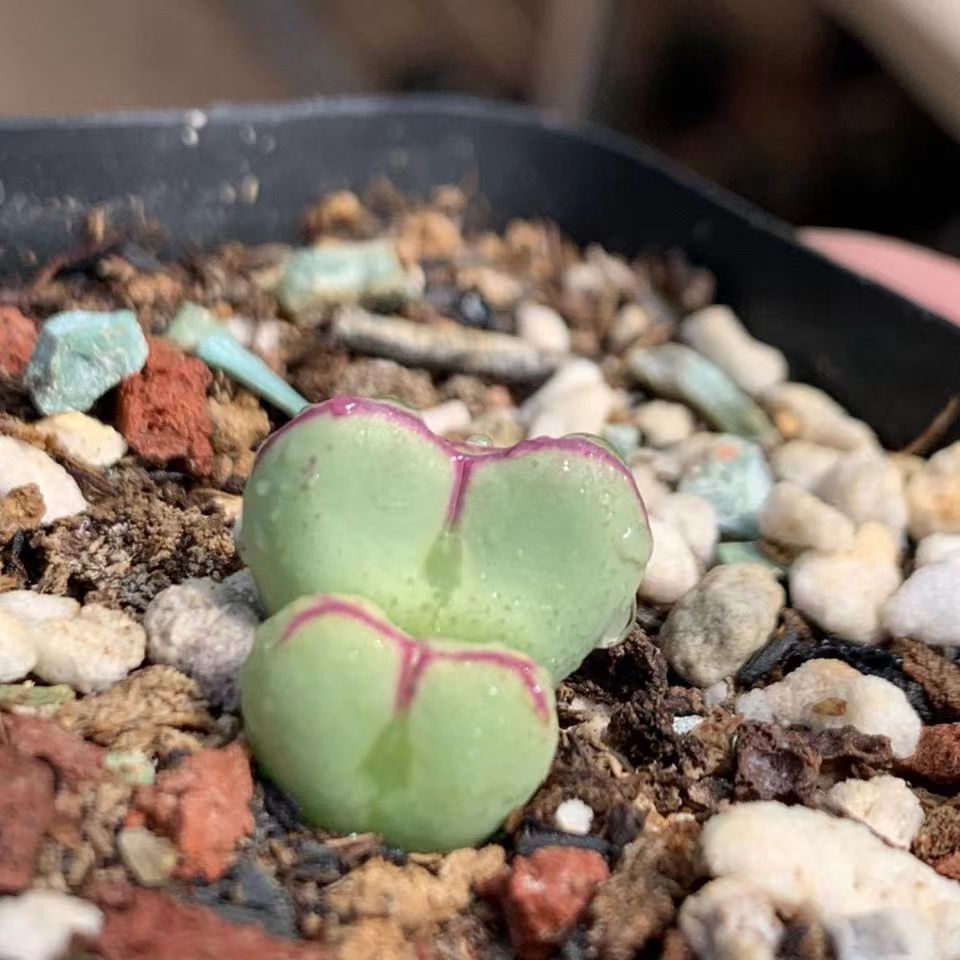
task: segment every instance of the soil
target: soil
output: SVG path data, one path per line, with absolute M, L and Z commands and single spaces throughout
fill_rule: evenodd
M 677 924 L 677 909 L 706 879 L 696 851 L 701 824 L 729 803 L 760 798 L 819 807 L 828 787 L 846 777 L 868 778 L 895 766 L 888 739 L 846 728 L 820 733 L 741 718 L 729 698 L 709 707 L 702 692 L 671 673 L 656 638 L 670 607 L 640 603 L 633 629 L 619 646 L 594 652 L 559 688 L 560 745 L 547 780 L 484 847 L 441 855 L 403 854 L 370 835 L 341 836 L 302 825 L 293 804 L 263 778 L 245 750 L 242 717 L 207 705 L 196 683 L 171 666 L 147 664 L 108 691 L 74 698 L 54 711 L 16 697 L 0 702 L 0 890 L 8 894 L 35 887 L 72 893 L 99 904 L 106 919 L 101 937 L 76 946 L 73 957 L 118 960 L 228 956 L 469 960 L 510 956 L 615 959 L 693 956 Z M 38 417 L 19 381 L 24 357 L 0 364 L 0 434 L 20 437 L 52 452 L 78 482 L 91 507 L 83 513 L 40 528 L 36 489 L 27 487 L 0 499 L 0 591 L 27 588 L 118 608 L 139 620 L 150 601 L 168 586 L 196 577 L 223 578 L 241 568 L 230 533 L 255 446 L 286 418 L 196 360 L 170 359 L 166 342 L 155 340 L 148 369 L 99 401 L 90 415 L 136 436 L 123 460 L 103 472 L 64 458 L 29 426 Z M 460 398 L 476 421 L 496 425 L 540 385 L 418 369 L 351 351 L 334 340 L 328 315 L 298 326 L 263 284 L 286 250 L 234 245 L 165 265 L 131 241 L 80 259 L 67 255 L 32 279 L 0 289 L 0 301 L 16 323 L 17 349 L 30 340 L 21 318 L 36 325 L 60 310 L 136 308 L 146 333 L 159 337 L 183 299 L 248 319 L 252 337 L 274 324 L 265 359 L 312 403 L 339 393 L 393 397 L 418 409 Z M 584 263 L 582 253 L 549 222 L 513 222 L 500 234 L 461 229 L 466 197 L 450 187 L 428 203 L 404 199 L 381 185 L 372 199 L 339 194 L 304 214 L 312 241 L 394 234 L 403 255 L 424 265 L 428 291 L 400 313 L 422 324 L 457 323 L 514 333 L 513 311 L 476 266 L 497 270 L 566 318 L 574 350 L 600 363 L 610 384 L 626 385 L 623 357 L 611 347 L 617 311 L 629 298 L 648 306 L 655 320 L 635 343 L 659 343 L 673 334 L 679 317 L 712 297 L 712 278 L 675 252 L 622 265 L 634 279 L 634 291 L 573 289 L 563 283 L 569 266 Z M 771 641 L 745 663 L 732 683 L 737 692 L 768 685 L 811 658 L 834 658 L 898 685 L 932 731 L 960 720 L 960 667 L 931 646 L 906 639 L 880 649 L 838 641 L 787 606 Z M 960 877 L 960 805 L 955 728 L 929 741 L 923 764 L 896 769 L 912 784 L 927 814 L 913 852 L 947 876 Z M 153 890 L 142 886 L 117 845 L 120 833 L 144 825 L 177 846 L 180 864 Z M 815 916 L 787 916 L 779 957 L 827 957 L 831 947 Z M 154 786 L 124 784 L 102 764 L 107 752 L 138 751 L 158 765 Z M 190 390 L 211 399 L 178 428 L 177 389 L 162 379 L 180 361 L 191 370 Z M 585 836 L 557 826 L 557 807 L 575 797 L 594 812 Z M 524 875 L 556 884 L 558 907 L 546 912 L 524 901 Z M 693 715 L 705 718 L 688 733 L 676 721 Z M 177 446 L 177 429 L 187 429 L 191 444 Z M 203 825 L 214 810 L 215 837 Z M 951 775 L 936 773 L 946 755 Z

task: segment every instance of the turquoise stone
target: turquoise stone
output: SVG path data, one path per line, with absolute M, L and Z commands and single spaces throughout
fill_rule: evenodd
M 41 328 L 35 349 L 25 373 L 24 381 L 38 410 L 47 416 L 72 410 L 87 411 L 102 396 L 125 378 L 141 370 L 147 358 L 148 346 L 135 313 L 129 310 L 110 312 L 75 310 L 57 314 L 48 319 Z

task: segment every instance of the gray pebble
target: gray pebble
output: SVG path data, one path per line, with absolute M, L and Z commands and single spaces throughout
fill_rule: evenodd
M 337 341 L 359 352 L 391 359 L 407 366 L 468 373 L 497 378 L 507 382 L 526 382 L 542 380 L 556 369 L 563 355 L 543 353 L 522 339 L 506 334 L 467 328 L 455 323 L 422 324 L 398 317 L 375 315 L 357 307 L 343 307 L 337 313 L 332 324 L 332 334 Z
M 719 566 L 707 573 L 697 586 L 679 600 L 671 612 L 660 634 L 660 642 L 666 659 L 677 673 L 689 682 L 705 688 L 736 672 L 754 652 L 764 645 L 776 626 L 779 613 L 785 601 L 785 592 L 768 569 L 758 565 Z
M 237 675 L 252 646 L 255 632 L 261 618 L 255 589 L 249 571 L 243 570 L 219 583 L 211 578 L 191 579 L 162 591 L 149 605 L 144 616 L 148 654 L 152 661 L 171 665 L 197 680 L 210 700 L 229 709 L 237 703 Z

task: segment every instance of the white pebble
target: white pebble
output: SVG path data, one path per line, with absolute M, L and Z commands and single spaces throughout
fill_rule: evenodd
M 888 450 L 887 455 L 889 460 L 896 466 L 902 477 L 905 483 L 916 473 L 926 469 L 927 465 L 927 461 L 918 455 L 901 452 L 889 452 Z
M 695 421 L 691 410 L 683 404 L 662 400 L 653 400 L 639 405 L 634 413 L 635 424 L 642 430 L 645 441 L 654 447 L 667 447 L 685 440 L 694 433 Z
M 835 506 L 859 525 L 874 520 L 885 524 L 899 537 L 907 526 L 907 509 L 901 473 L 883 454 L 870 450 L 861 450 L 842 457 L 822 480 L 817 492 L 822 499 Z
M 537 349 L 547 352 L 568 353 L 570 349 L 571 336 L 569 328 L 560 314 L 550 306 L 530 301 L 519 304 L 516 313 L 517 334 Z
M 671 448 L 670 452 L 677 462 L 679 472 L 677 477 L 708 455 L 714 448 L 727 442 L 728 435 L 701 430 L 692 434 L 687 438 Z
M 564 363 L 540 388 L 525 401 L 521 408 L 521 416 L 527 421 L 544 407 L 559 397 L 582 388 L 605 382 L 602 371 L 596 363 L 583 358 L 577 358 Z
M 835 784 L 827 793 L 827 804 L 835 812 L 864 823 L 883 839 L 894 846 L 908 850 L 925 818 L 920 801 L 904 780 L 890 775 L 880 775 L 869 780 L 849 779 Z
M 775 477 L 779 480 L 791 482 L 811 492 L 816 490 L 826 475 L 843 455 L 842 451 L 805 440 L 790 440 L 770 452 L 770 464 Z
M 678 715 L 673 717 L 672 724 L 673 733 L 679 736 L 688 734 L 699 726 L 703 722 L 704 718 L 700 715 L 692 714 L 690 715 Z
M 629 460 L 631 467 L 642 465 L 649 467 L 657 478 L 670 486 L 674 486 L 682 474 L 684 466 L 680 458 L 673 450 L 658 449 L 650 447 L 638 447 L 633 453 Z
M 728 306 L 714 305 L 702 309 L 688 316 L 682 323 L 681 334 L 684 340 L 726 372 L 735 383 L 752 396 L 759 396 L 786 379 L 788 371 L 786 359 L 780 350 L 753 338 Z
M 31 672 L 36 662 L 36 651 L 29 630 L 14 616 L 0 607 L 0 683 L 9 683 L 23 679 Z
M 711 561 L 717 542 L 719 533 L 715 509 L 709 501 L 695 494 L 673 493 L 657 501 L 650 509 L 660 519 L 671 525 L 682 534 L 702 565 L 707 566 Z
M 35 889 L 14 897 L 0 898 L 0 959 L 5 960 L 59 960 L 67 954 L 74 936 L 93 939 L 100 933 L 103 917 L 101 911 L 90 902 L 55 891 Z
M 915 566 L 920 567 L 928 564 L 935 563 L 954 557 L 960 557 L 960 534 L 933 533 L 923 538 L 918 545 L 914 558 Z
M 852 550 L 832 552 L 809 551 L 801 555 L 792 565 L 789 572 L 790 595 L 794 606 L 828 632 L 845 639 L 863 643 L 876 643 L 883 637 L 882 614 L 884 605 L 901 583 L 898 545 L 888 526 L 878 523 L 867 523 L 857 530 Z
M 894 907 L 828 920 L 826 926 L 832 944 L 835 960 L 937 960 L 941 957 L 928 925 L 910 911 Z
M 146 887 L 161 886 L 167 881 L 176 867 L 179 858 L 176 846 L 167 838 L 158 836 L 143 827 L 122 829 L 116 836 L 116 844 L 121 860 L 139 884 Z
M 615 405 L 616 395 L 606 383 L 599 367 L 589 360 L 577 359 L 563 366 L 535 393 L 520 408 L 521 421 L 528 425 L 529 437 L 543 436 L 557 437 L 572 433 L 586 433 L 599 434 Z
M 923 468 L 913 473 L 907 481 L 906 490 L 909 512 L 909 526 L 912 537 L 917 540 L 934 533 L 960 534 L 960 441 L 933 455 Z
M 650 311 L 638 303 L 630 302 L 621 307 L 614 318 L 609 337 L 610 347 L 613 353 L 622 353 L 638 339 L 652 329 L 655 321 Z
M 609 299 L 623 297 L 632 297 L 636 292 L 638 285 L 637 275 L 623 258 L 610 254 L 597 244 L 592 244 L 586 248 L 584 261 L 573 263 L 563 271 L 562 284 L 565 291 L 580 296 L 601 299 Z
M 208 578 L 192 579 L 167 588 L 151 601 L 144 616 L 148 653 L 151 661 L 171 665 L 199 681 L 206 695 L 218 703 L 234 704 L 237 675 L 251 648 L 261 618 L 255 589 L 249 571 L 243 570 L 221 582 Z
M 234 314 L 220 321 L 233 338 L 243 346 L 247 348 L 251 348 L 255 327 L 255 322 L 250 318 Z
M 666 498 L 670 496 L 670 490 L 656 475 L 655 471 L 650 465 L 642 463 L 631 466 L 631 471 L 644 504 L 648 511 L 652 511 Z
M 879 445 L 874 431 L 866 424 L 852 417 L 835 401 L 823 391 L 809 384 L 786 382 L 775 386 L 764 395 L 763 400 L 776 425 L 786 439 L 799 438 L 843 450 L 853 450 L 865 447 L 877 449 Z
M 850 725 L 863 733 L 888 736 L 894 756 L 901 758 L 909 756 L 915 751 L 923 724 L 901 689 L 881 677 L 863 674 L 840 660 L 815 659 L 805 663 L 777 683 L 742 694 L 736 701 L 737 712 L 749 719 L 786 725 L 799 724 L 819 731 Z
M 141 664 L 144 658 L 146 642 L 143 628 L 126 614 L 95 603 L 86 604 L 74 618 L 50 621 L 31 631 L 37 651 L 37 662 L 34 671 L 40 678 L 51 684 L 64 683 L 83 693 L 91 693 L 109 688 Z
M 844 921 L 864 924 L 874 936 L 874 952 L 847 953 L 845 958 L 898 958 L 902 960 L 956 960 L 960 955 L 960 885 L 940 875 L 909 853 L 888 845 L 862 824 L 801 806 L 787 806 L 774 802 L 737 803 L 706 821 L 700 841 L 703 860 L 710 876 L 731 877 L 762 891 L 780 913 L 792 914 L 801 908 L 810 908 L 831 928 Z M 909 938 L 897 952 L 891 952 L 886 930 L 895 931 L 895 939 Z
M 960 473 L 960 441 L 956 441 L 950 445 L 936 452 L 929 457 L 928 468 L 933 471 L 945 475 L 956 474 Z
M 0 593 L 0 610 L 12 614 L 31 628 L 42 626 L 50 621 L 73 618 L 80 612 L 80 604 L 72 598 L 40 593 L 30 590 L 15 590 Z
M 463 289 L 475 287 L 490 306 L 497 310 L 510 310 L 522 295 L 523 289 L 519 281 L 509 273 L 492 267 L 482 265 L 465 267 L 458 271 L 457 280 L 458 286 Z
M 855 527 L 853 522 L 836 508 L 824 502 L 798 485 L 783 480 L 774 486 L 758 515 L 760 533 L 767 539 L 796 548 L 810 548 L 823 551 L 850 550 L 854 544 Z
M 777 916 L 769 897 L 740 879 L 721 877 L 710 882 L 684 900 L 678 915 L 679 927 L 699 960 L 774 960 L 783 932 L 783 925 Z
M 727 701 L 731 695 L 731 685 L 726 679 L 722 679 L 706 688 L 703 692 L 704 704 L 707 710 L 711 710 Z
M 637 291 L 639 283 L 637 275 L 627 260 L 618 255 L 610 253 L 600 245 L 595 243 L 587 246 L 585 253 L 585 259 L 590 266 L 597 270 L 608 288 L 622 297 L 632 297 Z
M 599 298 L 613 291 L 609 289 L 604 272 L 595 264 L 584 262 L 578 262 L 570 265 L 564 270 L 562 277 L 562 286 L 566 292 L 580 296 L 595 297 Z
M 831 947 L 830 956 L 837 960 L 928 960 L 936 956 L 936 949 L 929 931 L 925 925 L 914 917 L 894 908 L 827 921 L 824 927 Z
M 0 436 L 0 497 L 21 486 L 33 483 L 39 487 L 46 508 L 41 522 L 46 525 L 58 520 L 84 511 L 88 505 L 75 481 L 64 468 L 38 448 L 10 437 Z
M 76 617 L 81 608 L 78 602 L 70 598 L 38 593 L 30 590 L 15 590 L 0 593 L 0 682 L 8 682 L 22 678 L 35 669 L 37 662 L 39 644 L 48 633 L 51 623 Z
M 464 400 L 453 399 L 427 409 L 421 410 L 420 415 L 427 427 L 435 434 L 439 436 L 444 436 L 451 432 L 468 430 L 471 423 L 471 413 Z
M 257 324 L 249 347 L 262 358 L 269 361 L 277 357 L 280 351 L 289 326 L 285 321 L 275 320 L 262 320 Z
M 204 497 L 207 502 L 220 510 L 228 522 L 235 522 L 241 514 L 243 500 L 242 496 L 227 493 L 223 491 L 210 489 L 212 490 L 204 490 Z
M 695 586 L 700 577 L 701 570 L 696 558 L 683 535 L 671 525 L 652 517 L 649 522 L 653 540 L 653 550 L 639 587 L 639 596 L 654 603 L 665 604 L 673 603 Z
M 55 439 L 63 452 L 88 465 L 97 468 L 107 468 L 119 461 L 126 451 L 127 445 L 123 436 L 114 428 L 78 411 L 70 411 L 44 418 L 35 424 L 38 431 Z
M 755 563 L 714 567 L 699 583 L 676 603 L 660 632 L 659 642 L 666 660 L 679 675 L 692 684 L 705 688 L 734 673 L 759 649 L 765 645 L 776 626 L 780 610 L 785 602 L 785 592 L 767 568 Z
M 578 798 L 563 800 L 558 806 L 555 812 L 554 819 L 557 828 L 566 833 L 583 836 L 589 834 L 595 812 L 585 802 Z
M 931 644 L 954 647 L 960 646 L 960 555 L 954 554 L 945 560 L 925 565 L 916 570 L 888 601 L 884 609 L 883 622 L 888 632 L 895 637 L 908 637 Z

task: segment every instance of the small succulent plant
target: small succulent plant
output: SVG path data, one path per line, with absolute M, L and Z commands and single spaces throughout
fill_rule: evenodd
M 271 618 L 261 629 L 242 678 L 243 707 L 252 744 L 264 767 L 300 804 L 309 820 L 343 830 L 378 829 L 389 842 L 417 849 L 445 848 L 482 839 L 535 788 L 547 771 L 557 735 L 550 690 L 598 644 L 616 637 L 632 622 L 634 595 L 652 546 L 645 512 L 630 471 L 602 440 L 584 436 L 529 440 L 507 449 L 447 441 L 433 434 L 415 413 L 394 403 L 339 397 L 305 410 L 263 445 L 245 491 L 239 546 Z
M 558 735 L 549 675 L 532 661 L 501 646 L 417 640 L 397 629 L 371 603 L 347 597 L 315 596 L 295 601 L 264 625 L 243 673 L 243 708 L 250 741 L 264 769 L 298 801 L 305 819 L 342 832 L 376 830 L 396 846 L 416 850 L 451 848 L 479 842 L 492 832 L 511 808 L 525 801 L 548 771 Z

